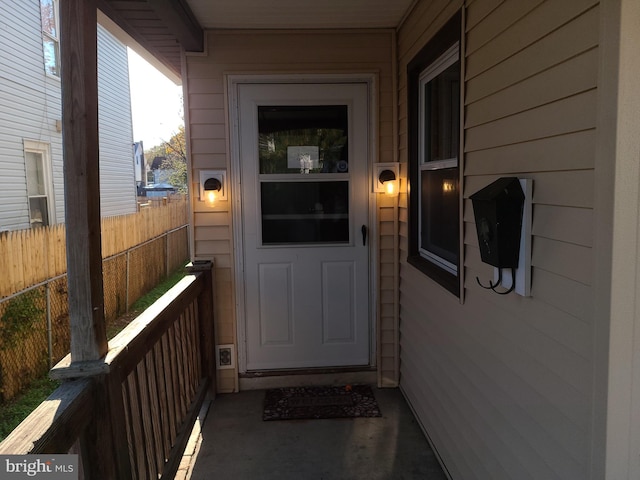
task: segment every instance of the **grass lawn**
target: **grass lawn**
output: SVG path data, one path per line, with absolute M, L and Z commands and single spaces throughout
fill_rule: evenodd
M 46 377 L 35 380 L 26 391 L 14 399 L 0 406 L 0 442 L 59 386 L 60 382 L 51 380 Z M 110 324 L 107 329 L 107 335 L 110 340 L 143 311 L 151 305 L 167 291 L 181 280 L 185 275 L 185 270 L 181 268 L 168 277 L 148 293 L 136 301 L 129 312 Z
M 59 386 L 60 382 L 51 380 L 47 377 L 35 380 L 27 390 L 9 402 L 0 406 L 0 440 L 4 439 L 7 435 Z

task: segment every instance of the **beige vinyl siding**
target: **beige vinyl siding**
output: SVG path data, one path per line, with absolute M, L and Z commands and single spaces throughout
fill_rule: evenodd
M 594 163 L 598 67 L 599 10 L 596 2 L 579 0 L 518 1 L 474 0 L 465 8 L 465 59 L 463 231 L 464 298 L 463 303 L 407 263 L 407 196 L 401 196 L 401 268 L 400 291 L 401 387 L 454 479 L 580 480 L 590 478 L 594 387 L 593 303 L 594 263 L 593 243 L 595 190 Z M 476 276 L 485 283 L 493 276 L 491 267 L 481 262 L 469 195 L 503 175 L 533 179 L 532 297 L 525 298 L 512 294 L 502 297 L 477 286 Z M 399 119 L 400 157 L 406 174 L 407 144 L 406 68 L 409 61 L 460 6 L 461 2 L 422 0 L 399 32 Z
M 393 134 L 393 91 L 392 58 L 393 32 L 388 30 L 342 31 L 230 31 L 208 31 L 207 40 L 207 56 L 187 56 L 186 74 L 192 178 L 194 192 L 198 191 L 199 169 L 226 169 L 228 176 L 232 173 L 229 155 L 229 129 L 227 123 L 226 74 L 291 74 L 363 73 L 376 75 L 378 111 L 373 113 L 378 122 L 377 158 L 372 162 L 391 162 L 395 160 Z M 231 198 L 210 210 L 195 198 L 193 203 L 194 219 L 194 256 L 199 259 L 215 259 L 217 283 L 216 331 L 218 344 L 236 343 L 235 282 Z M 378 310 L 380 314 L 382 345 L 378 347 L 380 380 L 383 385 L 397 385 L 395 349 L 396 321 L 393 312 L 394 283 L 392 277 L 394 231 L 393 224 L 386 213 L 380 213 L 379 242 L 382 246 L 378 298 Z M 233 370 L 219 371 L 218 379 L 220 391 L 233 391 L 237 385 Z

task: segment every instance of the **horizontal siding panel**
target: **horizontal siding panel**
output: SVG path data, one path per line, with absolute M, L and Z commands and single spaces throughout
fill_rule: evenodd
M 536 298 L 554 307 L 575 317 L 583 319 L 588 318 L 593 310 L 593 289 L 590 287 L 544 270 L 540 269 L 535 269 L 535 287 L 532 291 L 532 295 Z
M 504 3 L 506 0 L 474 0 L 476 1 L 468 2 L 466 9 L 466 28 L 468 32 L 472 29 L 493 11 Z
M 534 182 L 534 189 L 533 198 L 534 204 L 538 204 L 557 205 L 571 207 L 575 207 L 592 208 L 594 203 L 594 170 L 575 170 L 564 172 L 543 172 L 530 175 Z M 566 182 L 574 182 L 576 183 L 570 184 Z
M 561 307 L 573 301 L 569 299 L 561 305 L 554 305 L 552 300 L 546 301 L 550 297 L 539 298 L 534 292 L 531 297 L 525 300 L 515 295 L 501 296 L 494 295 L 487 298 L 495 303 L 495 308 L 509 313 L 512 317 L 524 322 L 530 327 L 540 332 L 585 359 L 590 359 L 592 351 L 592 328 L 588 318 L 591 314 L 588 303 L 584 305 L 584 316 L 579 316 L 566 311 Z M 481 262 L 479 251 L 476 247 L 466 246 L 465 264 L 466 270 L 466 289 L 477 288 L 476 275 L 483 282 L 492 278 L 492 267 Z M 532 290 L 537 290 L 539 283 L 550 276 L 538 273 L 543 271 L 534 267 L 532 271 Z M 563 285 L 573 284 L 569 291 L 569 297 L 572 291 L 578 292 L 581 287 L 589 288 L 569 279 L 564 278 Z M 527 301 L 527 311 L 524 315 L 521 309 L 523 301 Z M 560 279 L 556 278 L 552 285 L 560 285 Z M 575 297 L 580 297 L 580 293 L 576 293 Z M 576 305 L 575 312 L 580 309 Z
M 516 318 L 508 312 L 496 309 L 491 297 L 496 293 L 482 289 L 479 285 L 470 284 L 467 293 L 469 308 L 475 308 L 479 311 L 493 310 L 491 321 L 478 319 L 484 322 L 485 328 L 491 331 L 490 337 L 497 345 L 504 346 L 502 344 L 517 345 L 521 356 L 520 363 L 522 376 L 526 378 L 537 391 L 543 392 L 547 390 L 567 390 L 566 395 L 573 398 L 571 405 L 575 404 L 581 397 L 584 404 L 588 403 L 583 399 L 589 396 L 592 385 L 590 366 L 590 361 L 570 350 L 564 345 L 529 325 L 520 318 Z M 587 417 L 582 417 L 582 423 L 565 412 L 566 416 L 573 419 L 585 432 L 588 428 Z M 549 383 L 545 385 L 533 383 L 543 377 Z M 534 365 L 533 369 L 539 372 L 532 376 L 526 371 Z M 506 354 L 505 358 L 512 357 L 512 352 Z M 477 298 L 478 303 L 473 302 L 473 298 Z M 487 306 L 480 302 L 488 302 Z M 583 408 L 583 413 L 589 409 Z M 548 372 L 544 373 L 545 368 Z
M 452 401 L 444 387 L 434 380 L 429 374 L 431 370 L 430 363 L 424 368 L 411 361 L 403 365 L 401 389 L 418 418 L 424 419 L 423 425 L 434 445 L 446 445 L 451 447 L 437 451 L 446 467 L 451 479 L 492 478 L 488 473 L 485 466 L 486 462 L 479 458 L 469 442 L 473 433 L 463 419 L 456 415 L 450 415 L 448 411 L 441 408 L 443 404 L 450 405 Z M 466 432 L 464 436 L 457 434 L 461 430 Z M 429 385 L 428 390 L 424 385 Z
M 188 89 L 190 94 L 216 94 L 214 93 L 223 94 L 224 92 L 224 83 L 221 78 L 210 79 L 206 78 L 188 78 Z
M 226 151 L 227 143 L 226 139 L 191 139 L 191 152 L 196 155 L 198 154 L 213 153 L 211 154 L 220 153 L 225 153 Z
M 583 15 L 523 50 L 495 65 L 482 73 L 472 77 L 466 71 L 467 79 L 465 87 L 466 102 L 473 102 L 488 95 L 568 60 L 580 54 L 598 47 L 598 41 L 599 23 L 598 8 L 587 12 Z
M 467 33 L 467 53 L 472 53 L 486 45 L 492 40 L 507 31 L 519 22 L 524 17 L 541 4 L 545 0 L 520 0 L 516 2 L 507 1 L 502 3 L 483 19 L 483 21 Z M 493 46 L 492 51 L 500 47 Z M 523 31 L 522 36 L 527 35 Z
M 534 266 L 579 282 L 585 285 L 591 285 L 593 281 L 593 253 L 591 248 L 574 245 L 548 239 L 541 237 L 536 237 L 533 242 L 532 251 L 532 265 Z
M 538 107 L 525 112 L 472 128 L 466 129 L 465 140 L 465 152 L 473 151 L 506 145 L 589 129 L 595 128 L 596 120 L 596 89 L 573 96 L 551 104 Z
M 406 352 L 407 362 L 414 361 L 424 369 L 434 369 L 439 384 L 430 392 L 442 387 L 453 396 L 453 401 L 441 408 L 449 410 L 449 415 L 466 417 L 466 425 L 457 434 L 467 436 L 470 429 L 475 429 L 482 440 L 482 446 L 476 445 L 475 450 L 482 459 L 490 458 L 503 463 L 507 473 L 501 475 L 496 471 L 486 478 L 555 478 L 559 479 L 576 478 L 575 474 L 580 471 L 579 459 L 583 459 L 588 448 L 588 442 L 575 440 L 584 437 L 585 430 L 568 421 L 567 413 L 578 418 L 577 410 L 584 412 L 584 408 L 578 408 L 571 396 L 557 391 L 551 392 L 552 396 L 564 396 L 565 413 L 541 407 L 547 403 L 538 391 L 523 382 L 523 378 L 513 370 L 518 364 L 519 351 L 513 358 L 514 363 L 506 364 L 497 357 L 498 352 L 489 347 L 494 338 L 489 338 L 489 344 L 482 341 L 487 335 L 487 330 L 483 327 L 468 332 L 456 325 L 446 329 L 451 336 L 447 339 L 447 350 L 437 349 L 437 354 L 420 359 L 420 351 L 436 351 L 422 347 L 426 335 L 416 328 L 418 322 L 408 321 L 403 330 L 403 338 L 402 347 Z M 436 320 L 429 323 L 429 331 L 435 333 L 440 340 L 446 334 L 442 331 L 442 322 Z M 559 428 L 552 432 L 545 431 L 541 426 L 548 419 L 552 419 Z M 563 442 L 568 436 L 571 453 L 563 448 Z M 550 464 L 566 475 L 556 474 L 549 468 Z M 469 318 L 481 326 L 485 321 Z M 559 440 L 550 433 L 563 437 Z
M 230 225 L 230 214 L 227 212 L 214 212 L 208 211 L 205 213 L 200 213 L 196 212 L 194 215 L 194 227 L 205 226 L 226 226 Z
M 497 322 L 495 317 L 485 314 L 491 307 L 497 296 L 491 292 L 485 292 L 479 287 L 469 289 L 465 300 L 471 308 L 465 308 L 465 315 L 455 315 L 445 320 L 448 311 L 441 305 L 419 299 L 408 287 L 403 287 L 400 292 L 408 298 L 406 306 L 414 309 L 417 317 L 403 316 L 405 324 L 401 324 L 401 334 L 406 340 L 407 326 L 418 323 L 429 329 L 424 333 L 412 332 L 410 338 L 420 345 L 429 346 L 428 350 L 457 357 L 463 352 L 473 356 L 469 360 L 469 365 L 475 365 L 479 376 L 486 377 L 486 381 L 504 392 L 509 399 L 503 401 L 517 409 L 527 405 L 527 414 L 539 419 L 540 424 L 546 423 L 543 419 L 553 419 L 552 432 L 560 425 L 554 436 L 562 436 L 564 431 L 571 430 L 584 433 L 589 429 L 589 399 L 572 386 L 561 379 L 553 372 L 554 364 L 547 368 L 540 363 L 546 352 L 529 348 L 523 349 L 523 341 L 510 341 L 508 336 L 516 332 L 517 323 L 522 322 L 525 331 L 515 335 L 526 337 L 525 333 L 542 338 L 532 329 L 527 329 L 527 324 L 506 313 L 499 313 L 503 319 Z M 577 358 L 576 366 L 581 362 L 590 369 L 589 360 Z M 510 322 L 516 326 L 504 331 L 505 322 Z M 425 287 L 424 282 L 418 282 L 414 287 Z M 561 346 L 557 344 L 555 349 L 563 355 Z M 486 392 L 492 392 L 495 388 L 489 388 Z M 572 443 L 570 437 L 563 440 Z
M 209 153 L 201 154 L 195 154 L 194 155 L 192 151 L 191 160 L 192 168 L 196 169 L 227 168 L 227 158 L 226 153 L 213 154 Z M 194 191 L 198 192 L 199 187 L 199 183 Z
M 12 83 L 26 87 L 42 90 L 45 84 L 44 61 L 42 41 L 40 11 L 39 2 L 26 2 L 18 0 L 11 0 L 0 3 L 0 16 L 4 19 L 0 33 L 0 45 L 5 46 L 5 52 L 11 52 L 0 56 L 0 83 L 7 80 Z
M 504 9 L 511 9 L 515 15 L 524 14 L 527 7 L 534 3 L 540 3 L 539 7 L 532 10 L 530 14 L 521 17 L 521 21 L 501 23 L 509 26 L 503 33 L 487 43 L 478 42 L 472 34 L 477 35 L 480 30 L 480 26 L 469 33 L 467 52 L 473 52 L 467 60 L 466 71 L 467 78 L 472 78 L 548 35 L 599 3 L 595 0 L 573 0 L 569 2 L 556 1 L 544 2 L 537 0 L 527 0 L 526 5 L 520 5 L 526 2 L 522 0 L 518 2 L 505 2 Z M 504 20 L 497 17 L 502 9 L 498 9 L 483 23 L 488 31 L 500 29 L 490 23 L 496 18 L 497 23 Z M 482 44 L 481 49 L 475 50 L 475 45 Z
M 225 100 L 223 95 L 217 93 L 215 94 L 190 94 L 189 99 L 190 105 L 193 105 L 193 109 L 207 108 L 220 109 L 224 109 Z
M 536 204 L 541 204 L 583 208 L 593 208 L 594 198 L 594 170 L 574 170 L 571 171 L 529 173 L 521 177 L 533 179 L 533 197 L 534 209 Z M 496 180 L 498 176 L 492 175 L 490 176 L 469 176 L 465 177 L 464 197 L 466 198 Z
M 230 241 L 226 240 L 201 240 L 197 242 L 198 248 L 200 254 L 205 255 L 223 255 L 231 253 L 231 248 Z
M 466 175 L 474 175 L 490 173 L 499 174 L 522 173 L 536 171 L 543 171 L 580 170 L 593 168 L 595 163 L 595 129 L 561 135 L 484 150 L 469 152 L 465 155 L 464 167 Z
M 401 70 L 404 70 L 406 65 L 419 51 L 427 42 L 463 5 L 463 1 L 437 0 L 417 2 L 415 7 L 410 16 L 406 20 L 399 32 L 397 39 Z
M 227 226 L 213 227 L 209 227 L 199 226 L 195 228 L 195 232 L 194 237 L 196 241 L 205 240 L 230 240 L 231 238 L 230 228 Z
M 190 127 L 190 137 L 193 139 L 208 139 L 212 138 L 217 139 L 222 139 L 226 138 L 226 126 L 223 124 L 198 124 Z
M 348 64 L 356 62 L 362 64 L 379 62 L 382 57 L 390 58 L 391 53 L 390 32 L 386 35 L 377 34 L 373 35 L 361 34 L 352 35 L 335 32 L 310 34 L 288 34 L 284 35 L 272 34 L 262 35 L 258 33 L 253 35 L 221 34 L 210 34 L 209 38 L 212 45 L 210 57 L 218 65 L 231 65 L 256 62 L 266 65 L 301 63 L 332 64 Z M 255 54 L 259 50 L 259 57 Z
M 593 233 L 595 229 L 593 218 L 593 210 L 590 209 L 543 205 L 536 205 L 533 212 L 532 232 L 534 236 L 538 236 L 583 246 L 590 247 L 593 245 Z
M 133 133 L 129 85 L 127 49 L 103 27 L 98 24 L 98 95 L 99 111 L 100 173 L 101 215 L 110 216 L 132 213 L 137 210 L 135 185 L 133 151 Z
M 465 123 L 468 128 L 506 117 L 569 97 L 596 88 L 597 82 L 598 50 L 593 49 L 568 61 L 498 92 L 490 96 L 468 105 L 465 118 Z M 548 87 L 554 85 L 553 89 Z
M 222 109 L 198 109 L 191 107 L 189 112 L 189 116 L 190 120 L 193 124 L 216 124 L 225 123 L 225 111 Z

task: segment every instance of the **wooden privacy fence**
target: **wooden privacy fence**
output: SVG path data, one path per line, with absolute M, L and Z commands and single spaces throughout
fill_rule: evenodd
M 110 342 L 110 349 L 102 364 L 93 366 L 93 377 L 65 382 L 0 444 L 0 454 L 62 454 L 70 451 L 80 452 L 81 478 L 106 480 L 113 479 L 172 479 L 176 473 L 192 427 L 207 393 L 215 395 L 215 382 L 212 263 L 207 262 L 180 282 L 137 318 Z M 68 368 L 74 369 L 68 356 L 52 372 L 52 376 L 66 377 Z
M 9 296 L 32 286 L 66 273 L 66 233 L 64 223 L 53 226 L 0 233 L 0 298 Z M 103 258 L 111 257 L 133 247 L 144 243 L 164 233 L 189 224 L 187 199 L 183 198 L 158 208 L 146 208 L 134 214 L 103 218 L 101 222 L 102 234 L 102 252 Z
M 181 205 L 169 204 L 168 208 L 148 209 L 137 214 L 103 219 L 103 228 L 108 232 L 103 237 L 103 274 L 105 317 L 108 325 L 126 312 L 136 300 L 154 287 L 170 273 L 182 266 L 189 256 L 188 228 L 186 224 L 186 206 L 183 201 Z M 69 352 L 70 340 L 66 275 L 62 269 L 62 274 L 46 279 L 19 292 L 0 298 L 0 401 L 6 401 L 14 397 L 35 379 L 45 374 L 51 366 Z M 25 283 L 33 281 L 43 276 L 33 265 L 26 253 L 38 245 L 53 245 L 60 238 L 64 239 L 64 230 L 57 226 L 50 229 L 40 229 L 0 236 L 0 249 L 4 244 L 8 251 L 22 251 L 23 266 L 13 278 Z M 62 262 L 58 260 L 49 262 L 52 271 L 57 271 Z M 21 250 L 16 247 L 19 239 L 27 239 Z M 37 259 L 43 260 L 49 257 L 35 255 Z M 51 255 L 64 258 L 64 247 L 61 255 Z M 0 252 L 0 259 L 7 256 Z M 6 277 L 0 275 L 0 283 Z

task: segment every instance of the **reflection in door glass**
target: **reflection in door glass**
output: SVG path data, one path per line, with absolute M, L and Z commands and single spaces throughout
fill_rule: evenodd
M 349 243 L 349 228 L 348 181 L 313 182 L 261 182 L 262 223 L 262 244 L 300 244 Z
M 258 106 L 259 152 L 260 174 L 301 173 L 343 173 L 348 171 L 348 113 L 346 105 L 327 105 L 323 106 Z

